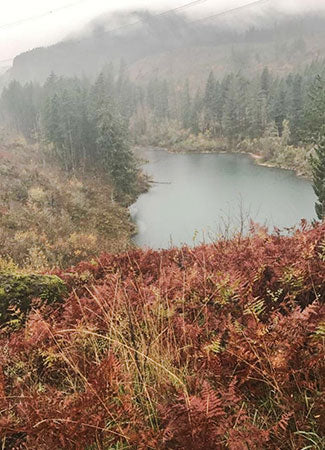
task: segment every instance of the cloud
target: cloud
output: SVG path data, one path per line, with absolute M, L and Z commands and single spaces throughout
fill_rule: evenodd
M 71 0 L 30 0 L 26 3 L 19 0 L 11 0 L 1 7 L 0 35 L 0 60 L 11 58 L 20 53 L 36 47 L 50 45 L 76 33 L 81 29 L 85 30 L 87 25 L 97 17 L 104 19 L 103 24 L 107 19 L 107 15 L 117 9 L 133 11 L 138 8 L 142 8 L 149 4 L 147 0 L 121 0 L 117 3 L 104 0 L 84 0 L 78 3 Z M 278 11 L 278 14 L 303 14 L 320 10 L 325 11 L 325 0 L 271 0 L 259 8 L 248 8 L 245 13 L 239 12 L 223 18 L 223 23 L 231 26 L 232 22 L 241 23 L 242 27 L 248 25 L 269 11 Z M 207 0 L 200 4 L 183 10 L 192 18 L 202 18 L 218 12 L 248 3 L 253 0 Z M 150 9 L 156 11 L 172 8 L 189 3 L 189 0 L 156 0 L 150 0 Z M 109 23 L 114 27 L 115 23 L 124 23 L 131 18 L 122 14 L 110 16 Z M 7 28 L 1 28 L 3 24 L 12 23 L 23 19 L 44 15 L 35 19 Z M 75 3 L 76 5 L 57 12 L 53 11 L 57 8 Z M 43 14 L 52 10 L 54 14 Z M 88 32 L 94 26 L 88 26 Z

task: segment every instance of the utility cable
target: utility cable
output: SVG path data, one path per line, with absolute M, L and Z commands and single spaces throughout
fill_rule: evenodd
M 154 14 L 153 13 L 151 17 L 160 17 L 164 15 L 166 15 L 170 13 L 175 12 L 189 8 L 208 1 L 210 0 L 195 0 L 172 9 L 167 10 L 159 13 Z M 119 30 L 125 28 L 137 25 L 143 23 L 144 21 L 145 20 L 141 19 L 137 21 L 132 23 L 123 25 L 113 29 L 107 30 L 107 32 L 111 33 Z
M 227 14 L 241 10 L 252 6 L 256 6 L 261 4 L 270 2 L 272 0 L 257 0 L 252 2 L 226 10 L 220 12 L 212 15 L 191 21 L 188 23 L 195 23 L 215 18 L 220 17 Z
M 258 0 L 226 10 L 220 12 L 212 15 L 189 22 L 190 23 L 196 23 L 214 18 L 220 17 L 230 13 L 238 11 L 253 6 L 269 2 L 271 0 Z M 0 26 L 0 30 L 11 26 L 15 26 L 19 24 L 24 23 L 31 20 L 41 18 L 53 13 L 57 12 L 61 10 L 75 6 L 87 0 L 80 0 L 72 4 L 67 5 L 39 16 L 32 18 L 23 19 L 14 23 Z M 159 17 L 170 13 L 175 12 L 207 2 L 209 0 L 195 0 L 188 3 L 179 6 L 153 15 L 152 17 Z M 126 24 L 116 28 L 106 31 L 112 33 L 128 27 L 134 26 L 143 23 L 143 20 L 139 20 L 130 24 Z M 12 61 L 15 58 L 10 58 L 12 59 L 0 60 L 0 63 Z
M 32 16 L 27 18 L 21 19 L 17 21 L 2 25 L 0 25 L 0 31 L 4 29 L 6 29 L 17 26 L 18 25 L 23 24 L 27 22 L 37 20 L 56 13 L 66 9 L 71 8 L 80 4 L 83 3 L 89 0 L 78 0 L 76 2 L 61 6 L 61 7 L 48 11 L 36 16 Z
M 43 18 L 47 16 L 77 5 L 88 0 L 80 0 L 78 1 L 61 7 L 54 10 L 49 11 L 40 15 L 27 18 L 14 22 L 0 26 L 0 30 L 7 29 L 33 20 L 37 20 Z M 179 6 L 153 15 L 153 17 L 157 17 L 165 15 L 170 13 L 175 12 L 209 1 L 210 0 L 194 0 L 190 2 Z M 143 22 L 143 20 L 139 20 L 133 23 L 124 25 L 108 31 L 109 32 L 114 32 L 127 27 L 134 26 Z M 3 63 L 13 61 L 14 57 L 4 60 L 0 60 L 0 64 Z

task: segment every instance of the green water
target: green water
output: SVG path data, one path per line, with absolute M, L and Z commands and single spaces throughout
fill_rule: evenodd
M 227 230 L 231 232 L 239 230 L 244 222 L 247 227 L 248 217 L 254 221 L 267 226 L 272 231 L 275 226 L 281 228 L 297 225 L 303 217 L 308 220 L 315 218 L 314 207 L 315 198 L 310 182 L 295 176 L 294 172 L 258 166 L 249 156 L 238 154 L 172 154 L 160 149 L 145 148 L 138 152 L 140 156 L 149 162 L 143 166 L 143 170 L 159 183 L 153 184 L 150 190 L 138 198 L 137 202 L 130 207 L 130 213 L 138 228 L 138 233 L 134 238 L 134 242 L 141 247 L 164 248 L 185 243 L 192 245 L 202 242 L 210 242 Z

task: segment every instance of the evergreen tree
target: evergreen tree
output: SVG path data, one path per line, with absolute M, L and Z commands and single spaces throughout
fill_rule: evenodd
M 4 112 L 6 117 L 6 122 L 19 133 L 23 134 L 26 138 L 31 139 L 36 128 L 38 117 L 38 112 L 40 108 L 39 101 L 39 86 L 36 84 L 29 83 L 23 86 L 17 81 L 12 81 L 7 87 L 3 89 L 1 100 L 1 108 Z
M 181 94 L 181 107 L 182 125 L 184 129 L 190 129 L 191 127 L 191 120 L 192 116 L 191 112 L 191 100 L 188 80 L 186 80 L 184 87 Z
M 313 188 L 318 200 L 315 204 L 315 208 L 318 218 L 322 221 L 325 217 L 325 137 L 323 137 L 320 142 L 315 149 L 315 155 L 311 159 L 312 168 L 313 176 Z
M 192 102 L 191 113 L 190 118 L 191 130 L 194 134 L 198 134 L 200 130 L 200 116 L 202 111 L 203 103 L 202 95 L 200 89 L 198 89 L 194 98 Z
M 214 135 L 216 134 L 217 122 L 217 100 L 216 81 L 213 72 L 211 71 L 207 80 L 206 87 L 205 86 L 204 106 L 205 118 L 204 116 L 205 125 L 206 129 L 210 131 Z
M 236 84 L 233 76 L 228 90 L 224 107 L 223 122 L 223 128 L 226 136 L 229 140 L 232 145 L 234 140 L 238 135 L 238 115 L 236 96 L 237 92 L 236 91 Z
M 283 131 L 283 125 L 284 121 L 286 118 L 286 92 L 283 83 L 280 83 L 275 92 L 272 109 L 272 115 L 276 126 L 278 131 L 278 134 L 281 138 Z
M 263 136 L 265 132 L 267 125 L 268 120 L 267 107 L 267 99 L 265 96 L 258 83 L 254 82 L 251 88 L 251 93 L 248 104 L 249 116 L 249 137 L 254 138 L 258 138 Z
M 261 91 L 265 98 L 268 98 L 270 92 L 271 82 L 271 78 L 268 67 L 265 67 L 261 75 Z
M 106 102 L 102 106 L 98 112 L 97 131 L 97 137 L 96 142 L 99 154 L 100 162 L 101 166 L 106 169 L 114 182 L 118 192 L 122 192 L 128 194 L 133 194 L 136 180 L 136 175 L 135 162 L 131 151 L 127 142 L 127 133 L 125 124 L 122 118 L 110 103 Z
M 305 142 L 318 142 L 325 134 L 325 78 L 320 75 L 317 75 L 314 80 L 308 91 L 307 101 L 305 104 L 303 118 L 303 126 L 302 135 Z
M 290 107 L 289 112 L 290 130 L 291 140 L 294 145 L 297 145 L 301 139 L 302 128 L 303 124 L 303 100 L 302 83 L 302 79 L 301 75 L 295 75 L 293 79 L 291 87 L 289 106 Z

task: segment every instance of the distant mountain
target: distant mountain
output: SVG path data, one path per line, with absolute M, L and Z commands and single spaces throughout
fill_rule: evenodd
M 6 75 L 7 80 L 17 79 L 22 82 L 33 81 L 43 82 L 52 71 L 59 75 L 78 76 L 93 76 L 99 72 L 105 64 L 112 63 L 117 67 L 122 59 L 128 67 L 131 77 L 140 82 L 157 75 L 168 78 L 173 77 L 176 81 L 186 77 L 195 83 L 205 79 L 208 71 L 214 69 L 216 76 L 221 76 L 230 71 L 240 71 L 247 74 L 255 73 L 267 65 L 276 73 L 282 74 L 298 68 L 316 59 L 325 57 L 325 15 L 294 16 L 279 14 L 274 11 L 264 16 L 259 15 L 248 21 L 245 29 L 237 20 L 232 22 L 222 20 L 203 22 L 196 22 L 178 14 L 172 14 L 156 16 L 146 12 L 134 12 L 127 18 L 123 16 L 123 23 L 128 22 L 135 25 L 112 27 L 112 21 L 104 18 L 92 24 L 79 36 L 68 39 L 51 46 L 33 49 L 16 57 L 12 67 Z

